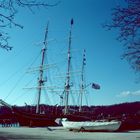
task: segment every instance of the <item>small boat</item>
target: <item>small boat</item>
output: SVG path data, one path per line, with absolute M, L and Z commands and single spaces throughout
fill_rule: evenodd
M 107 121 L 82 121 L 78 122 L 74 121 L 69 121 L 65 118 L 63 118 L 61 124 L 62 122 L 63 127 L 70 130 L 86 131 L 116 131 L 120 128 L 121 124 L 121 121 L 109 121 L 111 122 Z

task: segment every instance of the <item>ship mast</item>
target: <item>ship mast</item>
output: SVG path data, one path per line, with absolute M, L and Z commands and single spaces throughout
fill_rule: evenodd
M 43 69 L 44 65 L 45 55 L 47 48 L 47 41 L 48 31 L 48 27 L 49 23 L 48 22 L 46 29 L 44 40 L 43 45 L 44 43 L 44 47 L 42 49 L 42 56 L 40 68 L 39 72 L 38 87 L 38 98 L 37 102 L 36 113 L 38 113 L 39 115 L 40 111 L 39 107 L 40 103 L 41 93 L 42 87 L 44 84 L 45 80 L 43 78 Z
M 84 84 L 84 66 L 86 65 L 86 61 L 85 54 L 86 51 L 84 49 L 83 56 L 82 65 L 81 78 L 81 86 L 80 95 L 80 99 L 79 112 L 83 111 L 82 110 L 82 103 L 83 99 L 84 87 L 85 89 Z
M 73 19 L 71 19 L 71 23 L 69 35 L 69 39 L 68 54 L 68 63 L 66 77 L 65 92 L 65 103 L 64 114 L 67 114 L 68 112 L 68 103 L 69 99 L 70 87 L 70 72 L 71 58 L 71 36 L 73 21 Z

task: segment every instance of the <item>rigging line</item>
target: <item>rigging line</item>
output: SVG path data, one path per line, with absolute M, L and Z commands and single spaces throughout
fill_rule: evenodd
M 34 95 L 33 93 L 34 96 L 32 96 L 32 100 L 31 103 L 36 106 L 38 96 L 37 98 L 37 90 Z
M 0 86 L 3 86 L 4 85 L 11 79 L 18 73 L 20 72 L 20 70 L 24 69 L 27 65 L 26 63 L 24 66 L 19 69 L 10 76 L 3 82 L 0 83 Z M 39 57 L 40 53 L 39 54 L 39 55 L 38 54 L 34 61 L 30 64 L 29 65 L 32 66 L 34 64 L 32 63 L 36 63 L 35 62 L 38 58 Z M 28 66 L 28 67 L 29 67 L 30 66 Z
M 30 65 L 30 67 L 36 62 L 39 57 L 41 53 L 41 50 Z
M 48 101 L 52 104 L 53 101 L 51 100 L 50 99 L 48 94 L 50 93 L 52 95 L 53 90 L 49 92 L 44 89 L 42 90 L 44 91 L 46 96 L 45 95 L 46 102 L 48 98 Z M 47 78 L 51 85 L 53 84 L 53 81 L 51 75 L 50 69 L 49 69 L 46 71 L 48 75 Z M 48 64 L 48 57 L 46 55 L 46 60 Z
M 10 96 L 17 86 L 23 78 L 26 73 L 25 73 L 22 75 L 21 76 L 16 83 L 9 93 L 4 99 L 5 100 Z M 36 59 L 32 62 L 35 62 L 36 61 L 38 57 L 36 57 Z M 30 64 L 30 65 L 31 66 L 33 63 Z M 24 67 L 25 67 L 25 66 L 24 65 Z
M 36 74 L 25 86 L 26 87 L 36 78 Z
M 52 80 L 50 74 L 51 76 L 49 68 L 46 72 L 47 76 L 48 74 L 47 78 L 50 82 L 52 85 Z M 48 57 L 46 55 L 46 60 L 47 64 L 49 64 L 48 61 Z
M 48 95 L 46 90 L 44 88 L 43 91 L 45 94 L 46 95 L 45 98 L 46 101 L 50 102 L 50 104 L 52 104 L 52 100 L 50 100 L 49 95 Z
M 24 92 L 20 94 L 20 95 L 11 102 L 11 104 L 16 102 L 14 101 L 18 101 L 16 100 L 21 99 L 21 97 L 24 97 L 22 96 L 26 94 L 22 94 L 26 92 L 24 90 Z
M 17 54 L 10 56 L 7 58 L 6 62 L 8 62 L 9 60 L 11 60 L 10 62 L 13 61 L 14 59 L 11 58 L 14 58 L 18 56 L 23 52 L 23 49 L 25 51 L 25 48 L 28 46 L 26 45 L 25 47 L 20 48 L 19 50 L 17 51 Z M 4 63 L 4 65 L 3 65 L 4 66 L 4 65 L 8 65 L 8 63 Z M 16 52 L 15 53 L 16 53 Z M 11 59 L 12 59 L 12 60 Z
M 71 76 L 71 82 L 73 85 L 73 82 L 76 89 L 77 87 L 77 82 L 75 81 L 78 81 L 77 77 L 78 79 L 77 75 L 75 79 L 75 76 Z M 73 104 L 76 105 L 76 101 L 75 96 L 77 97 L 77 93 L 75 94 L 74 95 L 71 91 L 71 96 Z M 71 64 L 71 69 L 73 72 L 73 66 Z M 74 91 L 74 93 L 77 92 L 79 91 Z M 73 87 L 73 86 L 72 85 L 72 87 Z
M 89 95 L 88 91 L 85 91 L 84 93 L 86 105 L 88 106 L 89 105 L 88 101 L 87 97 L 88 98 L 86 95 L 86 94 Z
M 78 94 L 77 101 L 78 107 L 80 104 L 80 94 Z
M 26 94 L 22 94 L 26 92 L 24 92 L 22 93 L 13 101 L 12 102 L 12 103 L 19 99 L 20 98 L 24 95 Z M 26 86 L 30 84 L 33 80 L 35 77 L 33 77 L 32 80 L 29 81 L 26 85 Z
M 24 73 L 18 80 L 14 86 L 8 94 L 4 99 L 5 100 L 9 97 L 17 86 L 23 78 L 23 76 L 27 73 Z

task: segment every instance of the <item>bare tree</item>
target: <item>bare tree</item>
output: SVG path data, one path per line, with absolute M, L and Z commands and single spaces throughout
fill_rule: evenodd
M 20 7 L 27 8 L 32 12 L 33 12 L 34 8 L 45 7 L 45 8 L 47 7 L 51 7 L 55 6 L 60 2 L 53 4 L 49 4 L 42 0 L 0 0 L 0 48 L 2 48 L 6 50 L 10 50 L 13 48 L 9 45 L 8 41 L 9 37 L 8 33 L 5 32 L 6 27 L 7 28 L 10 28 L 14 26 L 17 27 L 21 28 L 22 30 L 23 26 L 19 24 L 15 21 L 15 16 L 18 12 L 18 8 Z
M 124 7 L 119 6 L 115 6 L 117 7 L 113 9 L 112 15 L 112 19 L 111 23 L 105 24 L 105 28 L 106 26 L 110 31 L 110 29 L 114 29 L 114 28 L 119 30 L 119 34 L 117 38 L 119 41 L 123 42 L 124 48 L 124 53 L 121 57 L 127 59 L 129 63 L 130 63 L 132 67 L 136 72 L 140 72 L 140 0 L 125 0 L 126 4 Z

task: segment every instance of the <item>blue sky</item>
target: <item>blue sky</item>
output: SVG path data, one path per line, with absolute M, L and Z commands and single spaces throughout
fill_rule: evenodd
M 123 52 L 123 45 L 116 40 L 117 34 L 118 32 L 114 30 L 110 31 L 106 31 L 106 29 L 102 28 L 102 24 L 110 20 L 111 16 L 111 9 L 118 4 L 122 5 L 125 1 L 121 0 L 61 0 L 61 2 L 58 6 L 45 9 L 46 8 L 35 9 L 33 14 L 27 9 L 19 9 L 19 12 L 16 17 L 16 21 L 24 26 L 23 30 L 15 27 L 6 30 L 11 37 L 10 40 L 11 45 L 15 48 L 10 52 L 7 52 L 3 50 L 0 51 L 0 63 L 1 67 L 0 72 L 0 85 L 1 91 L 0 98 L 4 99 L 7 103 L 21 105 L 25 103 L 29 104 L 31 100 L 35 100 L 36 96 L 28 91 L 23 90 L 26 84 L 25 83 L 30 80 L 29 74 L 24 74 L 34 59 L 37 55 L 40 49 L 39 45 L 42 40 L 43 42 L 45 28 L 48 21 L 49 21 L 49 44 L 48 53 L 50 53 L 48 56 L 49 61 L 53 60 L 59 62 L 60 62 L 60 71 L 64 70 L 66 65 L 64 65 L 66 56 L 67 46 L 67 40 L 69 32 L 71 18 L 75 19 L 72 32 L 72 48 L 74 51 L 73 56 L 73 60 L 74 58 L 77 66 L 81 59 L 80 58 L 82 55 L 82 50 L 86 48 L 86 67 L 85 71 L 86 75 L 86 83 L 94 82 L 100 84 L 101 88 L 100 90 L 95 90 L 88 87 L 88 105 L 109 105 L 118 103 L 138 101 L 140 100 L 140 92 L 139 83 L 136 83 L 137 76 L 125 60 L 121 60 L 121 56 Z M 49 95 L 49 103 L 54 104 L 59 103 L 58 95 Z

